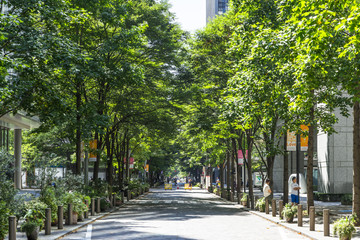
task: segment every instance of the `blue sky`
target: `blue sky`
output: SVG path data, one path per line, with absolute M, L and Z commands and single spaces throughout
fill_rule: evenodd
M 198 29 L 205 27 L 206 23 L 206 0 L 169 0 L 169 2 L 172 6 L 171 11 L 175 13 L 177 21 L 182 27 L 182 29 L 188 31 L 193 32 Z

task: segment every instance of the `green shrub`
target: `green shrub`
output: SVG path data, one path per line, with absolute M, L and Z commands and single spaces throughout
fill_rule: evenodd
M 341 198 L 341 204 L 344 205 L 352 205 L 352 194 L 344 194 Z
M 21 226 L 21 231 L 28 233 L 30 233 L 37 229 L 39 226 L 41 229 L 41 224 L 37 221 L 28 221 L 24 222 Z
M 57 214 L 58 205 L 60 201 L 59 200 L 55 195 L 55 191 L 53 187 L 52 186 L 48 186 L 41 190 L 39 200 L 46 204 L 48 208 L 51 208 L 51 217 L 52 221 L 56 221 L 58 217 Z
M 356 215 L 350 215 L 352 216 L 342 218 L 338 220 L 334 223 L 333 231 L 334 235 L 338 234 L 341 240 L 342 237 L 349 237 L 351 240 L 352 234 L 356 230 L 354 225 L 355 223 Z
M 45 210 L 47 207 L 47 205 L 37 199 L 36 200 L 32 200 L 28 202 L 25 203 L 26 209 L 27 209 L 26 213 L 24 217 L 25 218 L 27 222 L 37 222 L 40 227 L 40 229 L 42 229 L 45 217 Z
M 10 211 L 7 206 L 5 202 L 3 201 L 1 201 L 0 204 L 0 239 L 4 239 L 8 232 L 8 218 L 10 215 Z
M 80 215 L 82 213 L 89 210 L 88 209 L 87 205 L 84 202 L 84 195 L 80 194 L 82 193 L 74 192 L 68 192 L 70 193 L 66 193 L 63 198 L 64 207 L 64 211 L 67 211 L 67 208 L 68 204 L 73 204 L 73 212 L 74 212 Z

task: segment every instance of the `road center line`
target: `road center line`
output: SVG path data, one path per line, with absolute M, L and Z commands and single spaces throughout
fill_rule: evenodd
M 92 224 L 90 224 L 87 226 L 86 239 L 87 240 L 91 240 L 92 232 Z

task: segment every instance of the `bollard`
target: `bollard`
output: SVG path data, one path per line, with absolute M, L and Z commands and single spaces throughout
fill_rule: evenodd
M 91 215 L 94 216 L 95 216 L 95 200 L 93 197 L 91 200 Z
M 315 208 L 314 206 L 310 206 L 309 216 L 310 218 L 310 231 L 315 231 Z
M 237 201 L 239 205 L 241 203 L 242 193 L 240 192 L 238 192 L 237 195 L 238 198 L 236 199 L 239 201 Z
M 117 195 L 115 194 L 113 194 L 113 207 L 116 207 Z
M 16 240 L 16 217 L 14 216 L 9 216 L 9 238 L 7 239 L 12 240 Z
M 131 191 L 130 190 L 126 190 L 127 192 L 127 200 L 128 202 L 131 198 Z
M 269 214 L 269 202 L 267 198 L 265 198 L 265 210 L 266 214 Z
M 113 196 L 111 193 L 109 197 L 110 208 L 113 208 Z
M 72 225 L 73 223 L 73 206 L 72 204 L 68 204 L 67 219 L 67 223 L 65 224 L 69 225 Z
M 274 198 L 272 201 L 272 216 L 275 217 L 276 217 L 277 212 L 276 209 L 276 201 Z
M 51 208 L 46 208 L 45 211 L 45 235 L 51 235 Z
M 298 226 L 301 227 L 303 226 L 303 209 L 301 204 L 298 205 L 298 210 L 297 214 L 298 218 Z
M 283 200 L 279 200 L 279 219 L 283 219 L 283 214 L 282 216 L 283 208 Z
M 63 206 L 58 206 L 58 229 L 63 229 L 63 221 L 64 217 L 63 212 Z
M 89 202 L 86 198 L 85 203 L 87 207 L 87 211 L 84 212 L 84 217 L 86 220 L 89 216 Z
M 232 192 L 230 192 L 230 201 L 233 202 L 234 200 L 234 193 Z
M 124 202 L 124 195 L 125 195 L 123 191 L 121 193 L 121 204 L 125 203 Z
M 96 213 L 100 213 L 101 212 L 100 203 L 101 199 L 99 198 L 97 198 L 96 205 Z
M 324 209 L 323 212 L 323 216 L 324 232 L 324 236 L 330 236 L 330 222 L 329 209 Z

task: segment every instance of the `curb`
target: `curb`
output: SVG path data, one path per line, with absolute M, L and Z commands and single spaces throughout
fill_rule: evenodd
M 244 208 L 244 211 L 246 211 L 254 215 L 262 218 L 266 220 L 282 227 L 293 232 L 308 238 L 312 240 L 317 240 L 317 239 L 307 234 L 295 229 L 289 227 L 284 225 L 278 221 L 273 220 L 265 217 L 248 208 Z

